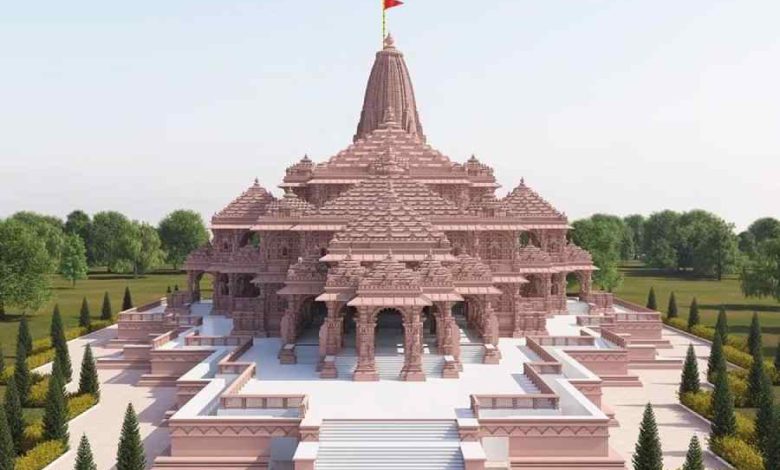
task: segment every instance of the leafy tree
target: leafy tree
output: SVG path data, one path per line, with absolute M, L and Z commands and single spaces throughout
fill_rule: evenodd
M 694 434 L 690 442 L 688 451 L 686 455 L 686 460 L 681 470 L 705 470 L 703 459 L 703 455 L 701 446 L 697 436 Z
M 646 308 L 656 311 L 657 311 L 657 302 L 654 287 L 651 287 L 648 294 L 648 298 L 646 304 Z
M 79 326 L 85 328 L 89 328 L 91 325 L 91 316 L 88 302 L 86 296 L 84 296 L 82 302 L 80 310 L 79 321 Z
M 137 238 L 133 245 L 132 270 L 133 274 L 137 276 L 148 272 L 159 266 L 165 260 L 165 254 L 161 247 L 162 245 L 159 235 L 156 229 L 149 224 L 134 222 L 134 232 Z
M 756 413 L 755 427 L 758 446 L 764 456 L 770 451 L 772 432 L 777 432 L 774 428 L 775 424 L 774 417 L 774 399 L 771 381 L 762 367 L 762 374 L 760 378 L 761 381 L 758 393 L 754 400 L 754 406 L 757 408 Z
M 745 296 L 758 298 L 771 297 L 780 302 L 780 238 L 765 241 L 757 246 L 756 252 L 744 265 L 740 273 L 740 278 L 741 288 Z
M 720 280 L 724 273 L 732 271 L 735 265 L 737 257 L 737 239 L 733 231 L 733 224 L 729 224 L 713 214 L 702 210 L 693 210 L 681 215 L 677 226 L 676 245 L 678 264 L 678 269 L 691 268 L 697 274 L 703 276 L 715 276 Z
M 738 236 L 738 247 L 741 253 L 751 256 L 755 254 L 756 246 L 757 245 L 753 234 L 747 231 L 742 231 Z
M 67 444 L 68 436 L 68 421 L 65 386 L 55 359 L 55 367 L 53 367 L 49 381 L 49 385 L 46 397 L 46 404 L 44 409 L 43 424 L 43 436 L 45 440 L 59 440 Z
M 26 315 L 23 315 L 20 322 L 18 327 L 17 338 L 17 344 L 21 344 L 24 348 L 25 356 L 26 357 L 32 352 L 33 340 L 29 328 L 29 324 Z
M 757 312 L 754 312 L 751 321 L 748 338 L 748 350 L 754 358 L 758 357 L 758 358 L 762 357 L 762 338 L 759 318 Z
M 727 315 L 724 306 L 719 306 L 719 311 L 715 327 L 716 332 L 720 335 L 724 342 L 726 342 L 728 338 L 728 324 Z
M 12 215 L 8 220 L 18 222 L 28 227 L 35 235 L 39 240 L 43 242 L 48 255 L 48 271 L 53 272 L 58 266 L 61 254 L 62 247 L 64 240 L 64 223 L 58 218 L 26 211 L 21 211 Z
M 667 313 L 667 318 L 678 318 L 678 309 L 675 294 L 673 291 L 670 295 L 668 304 Z
M 641 424 L 637 444 L 636 442 L 635 451 L 632 459 L 634 470 L 663 470 L 663 462 L 661 444 L 652 405 L 649 402 L 646 406 Z
M 54 364 L 60 367 L 61 376 L 66 383 L 70 381 L 72 377 L 72 367 L 67 342 L 65 335 L 64 328 L 58 304 L 54 307 L 50 329 L 51 344 L 55 350 L 55 359 Z
M 52 262 L 44 243 L 30 227 L 16 220 L 0 221 L 0 280 L 0 310 L 5 311 L 6 307 L 14 306 L 24 310 L 29 309 L 36 310 L 50 297 L 50 282 L 48 274 L 52 271 Z
M 644 228 L 645 218 L 641 215 L 636 214 L 625 217 L 623 220 L 631 240 L 631 244 L 633 248 L 633 258 L 638 259 L 643 252 L 644 242 Z M 629 259 L 628 257 L 623 259 Z
M 22 403 L 14 381 L 10 379 L 6 385 L 3 408 L 6 416 L 9 430 L 16 450 L 21 450 L 22 446 L 24 427 Z
M 13 441 L 4 411 L 0 408 L 0 470 L 13 470 L 15 465 L 15 450 Z
M 167 254 L 167 260 L 177 270 L 186 259 L 190 252 L 204 244 L 208 241 L 208 236 L 205 225 L 200 214 L 193 211 L 185 210 L 176 210 L 164 218 L 160 223 L 158 229 L 163 248 Z
M 113 314 L 110 299 L 107 290 L 104 294 L 101 311 L 101 320 L 110 320 Z
M 116 470 L 144 470 L 145 466 L 145 454 L 140 435 L 138 420 L 131 402 L 127 407 L 119 441 L 117 455 Z
M 712 397 L 713 417 L 711 431 L 711 439 L 723 437 L 734 434 L 736 430 L 736 419 L 734 413 L 734 400 L 728 384 L 728 378 L 726 373 L 718 373 L 716 377 L 714 391 Z
M 717 376 L 725 372 L 727 368 L 725 356 L 723 349 L 723 338 L 716 332 L 712 345 L 708 362 L 707 378 L 709 382 L 714 383 Z
M 59 271 L 64 278 L 72 282 L 72 284 L 75 288 L 76 281 L 87 277 L 88 269 L 86 251 L 83 240 L 78 235 L 70 234 L 65 237 L 59 267 Z
M 127 267 L 132 265 L 136 254 L 139 249 L 137 240 L 138 236 L 134 224 L 122 214 L 114 211 L 100 212 L 94 215 L 92 225 L 92 239 L 95 263 L 106 266 L 111 272 L 128 271 Z
M 30 386 L 30 372 L 26 360 L 27 354 L 27 350 L 22 342 L 18 342 L 17 345 L 13 379 L 20 397 L 23 399 L 29 396 Z
M 127 310 L 133 308 L 133 303 L 131 293 L 129 287 L 130 286 L 126 286 L 124 293 L 123 299 L 122 310 Z
M 95 360 L 93 356 L 91 348 L 89 344 L 86 345 L 81 365 L 79 383 L 78 393 L 83 394 L 88 393 L 100 397 L 99 380 Z
M 698 392 L 700 388 L 699 372 L 698 367 L 697 360 L 693 345 L 689 344 L 683 368 L 679 390 L 680 395 L 691 392 Z
M 677 269 L 678 265 L 677 252 L 676 248 L 677 242 L 677 227 L 680 218 L 680 214 L 669 210 L 654 213 L 649 216 L 645 222 L 643 231 L 644 235 L 644 243 L 643 250 L 647 264 L 652 267 L 664 269 Z
M 688 323 L 688 328 L 689 330 L 694 326 L 698 325 L 700 322 L 700 317 L 698 303 L 696 298 L 694 297 L 690 306 L 689 312 Z
M 86 434 L 82 434 L 78 448 L 74 470 L 97 470 L 97 466 L 96 466 L 89 441 Z
M 752 235 L 756 243 L 761 243 L 767 240 L 776 239 L 780 238 L 780 220 L 769 217 L 765 217 L 755 221 L 749 226 L 747 231 Z
M 93 265 L 92 232 L 92 222 L 90 216 L 81 210 L 75 210 L 67 215 L 65 225 L 65 233 L 78 235 L 82 240 L 86 248 L 87 259 L 89 265 Z
M 596 214 L 589 218 L 576 221 L 572 224 L 574 228 L 572 235 L 573 242 L 591 253 L 594 264 L 600 269 L 594 273 L 594 281 L 604 289 L 610 292 L 622 283 L 622 277 L 618 271 L 618 267 L 621 257 L 621 246 L 628 233 L 623 220 L 615 216 Z

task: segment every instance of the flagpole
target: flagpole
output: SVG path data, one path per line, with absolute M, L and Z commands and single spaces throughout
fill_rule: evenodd
M 386 15 L 385 0 L 380 0 L 381 7 L 382 11 L 382 47 L 384 47 L 384 43 L 386 36 Z

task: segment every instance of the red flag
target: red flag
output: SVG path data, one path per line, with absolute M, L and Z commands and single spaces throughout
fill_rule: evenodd
M 395 7 L 400 6 L 404 4 L 404 2 L 399 0 L 384 0 L 384 9 L 386 10 Z

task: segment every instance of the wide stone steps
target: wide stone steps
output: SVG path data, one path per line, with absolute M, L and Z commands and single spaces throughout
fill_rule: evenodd
M 320 429 L 320 440 L 315 469 L 319 470 L 334 469 L 374 470 L 408 469 L 421 470 L 460 470 L 464 468 L 457 427 L 454 421 L 443 420 L 411 421 L 358 421 L 324 420 Z
M 404 356 L 401 354 L 376 354 L 375 361 L 377 371 L 381 380 L 397 380 L 404 365 Z M 437 378 L 441 378 L 444 365 L 444 359 L 442 355 L 424 354 L 422 368 L 426 377 Z M 347 378 L 352 376 L 357 362 L 357 357 L 351 352 L 345 352 L 336 357 L 335 365 L 340 378 Z
M 540 389 L 531 381 L 529 377 L 525 375 L 520 375 L 522 376 L 517 377 L 518 385 L 528 394 L 532 394 L 541 393 Z
M 466 364 L 482 364 L 484 361 L 484 348 L 482 344 L 460 344 L 460 357 L 461 363 Z

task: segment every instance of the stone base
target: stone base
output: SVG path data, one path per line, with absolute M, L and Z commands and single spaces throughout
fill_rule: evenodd
M 286 365 L 291 365 L 297 363 L 297 359 L 295 353 L 295 344 L 287 344 L 280 350 L 279 357 L 280 363 Z
M 379 381 L 379 375 L 377 371 L 373 370 L 355 370 L 353 377 L 353 381 L 363 382 L 374 381 Z
M 424 372 L 420 371 L 402 371 L 400 375 L 401 380 L 415 382 L 419 382 L 426 381 L 426 377 Z
M 574 469 L 593 470 L 605 470 L 626 469 L 625 460 L 618 454 L 614 450 L 610 449 L 609 456 L 605 457 L 516 457 L 511 458 L 510 465 L 510 469 L 537 470 L 570 470 Z
M 320 378 L 327 379 L 334 379 L 338 377 L 338 371 L 335 364 L 335 356 L 326 356 L 321 363 L 320 372 Z
M 501 354 L 498 348 L 491 344 L 485 344 L 484 349 L 485 351 L 483 361 L 484 364 L 499 364 L 501 358 Z

